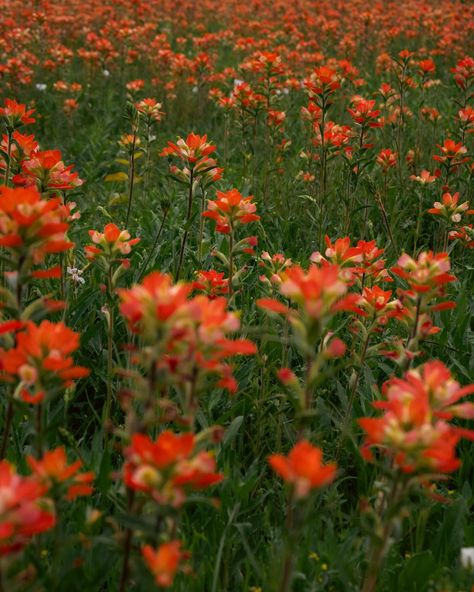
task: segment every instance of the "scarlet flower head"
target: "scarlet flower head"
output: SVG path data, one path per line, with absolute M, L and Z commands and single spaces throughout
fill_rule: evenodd
M 284 276 L 284 271 L 293 264 L 292 260 L 286 257 L 281 253 L 277 253 L 272 256 L 267 252 L 263 251 L 260 258 L 259 266 L 263 268 L 266 273 L 259 276 L 260 281 L 268 285 L 277 287 L 282 283 Z
M 364 310 L 366 315 L 380 325 L 386 324 L 389 318 L 394 315 L 394 311 L 401 306 L 401 304 L 398 299 L 390 300 L 393 292 L 389 290 L 383 290 L 378 286 L 376 285 L 372 288 L 365 287 L 363 290 L 362 297 L 358 304 L 359 307 Z
M 42 458 L 38 460 L 31 456 L 27 456 L 27 462 L 38 481 L 44 485 L 49 492 L 59 485 L 66 488 L 66 499 L 71 501 L 80 496 L 87 496 L 91 494 L 93 490 L 91 483 L 94 479 L 94 472 L 78 473 L 83 463 L 79 460 L 70 465 L 67 464 L 66 452 L 63 446 L 46 452 Z
M 380 110 L 374 109 L 376 100 L 368 100 L 361 98 L 357 98 L 353 103 L 353 107 L 348 109 L 348 111 L 356 123 L 362 126 L 367 126 L 373 128 L 380 127 L 383 125 L 379 120 Z
M 5 124 L 7 129 L 11 132 L 23 125 L 34 123 L 35 119 L 31 116 L 35 110 L 33 109 L 28 110 L 24 104 L 19 103 L 15 100 L 6 98 L 3 107 L 0 107 L 0 118 L 2 118 Z
M 197 278 L 194 282 L 193 286 L 195 290 L 201 291 L 207 295 L 211 300 L 218 296 L 227 294 L 229 290 L 229 283 L 228 278 L 224 278 L 224 273 L 213 270 L 207 271 L 201 271 L 196 272 Z
M 169 171 L 173 178 L 186 184 L 199 179 L 204 187 L 206 187 L 222 178 L 223 169 L 218 167 L 215 159 L 209 157 L 217 148 L 207 141 L 207 136 L 201 136 L 191 133 L 186 140 L 179 138 L 176 143 L 168 142 L 168 146 L 161 151 L 160 155 L 170 157 L 177 156 L 184 164 L 184 166 L 178 166 L 170 164 Z
M 350 247 L 350 237 L 337 238 L 333 244 L 330 239 L 326 234 L 325 238 L 325 242 L 327 246 L 324 257 L 318 252 L 313 253 L 310 258 L 311 261 L 318 264 L 322 262 L 327 263 L 329 262 L 342 268 L 349 267 L 353 269 L 353 264 L 362 262 L 363 257 L 362 250 L 359 246 L 355 247 Z
M 66 233 L 69 227 L 70 208 L 62 204 L 59 198 L 43 199 L 35 188 L 14 188 L 0 187 L 0 245 L 6 248 L 14 257 L 16 261 L 22 261 L 23 272 L 34 265 L 42 262 L 48 254 L 62 252 L 71 248 L 74 244 L 67 240 Z
M 245 339 L 230 340 L 226 335 L 239 329 L 240 324 L 237 314 L 227 310 L 227 301 L 225 297 L 210 298 L 201 294 L 189 299 L 194 284 L 178 283 L 173 285 L 170 276 L 155 272 L 145 277 L 141 285 L 135 286 L 128 290 L 119 290 L 119 295 L 122 301 L 120 308 L 132 331 L 140 334 L 146 343 L 159 348 L 161 353 L 156 361 L 158 367 L 166 371 L 165 375 L 172 381 L 179 384 L 188 383 L 191 376 L 196 388 L 204 377 L 216 374 L 219 378 L 218 385 L 232 392 L 237 391 L 237 384 L 232 375 L 232 368 L 224 360 L 237 355 L 252 355 L 256 352 L 255 344 Z
M 425 170 L 422 170 L 420 174 L 421 175 L 412 175 L 411 174 L 410 179 L 416 181 L 422 185 L 426 185 L 435 182 L 439 175 L 431 175 L 429 171 Z
M 168 588 L 172 586 L 176 574 L 180 568 L 180 563 L 190 557 L 189 553 L 181 551 L 181 541 L 175 540 L 160 545 L 157 550 L 147 544 L 141 548 L 142 555 L 147 566 L 153 575 L 157 585 L 164 588 Z
M 466 201 L 459 205 L 459 192 L 452 195 L 449 192 L 442 195 L 442 202 L 435 202 L 432 208 L 428 209 L 428 213 L 441 216 L 448 222 L 454 223 L 456 224 L 461 222 L 463 214 L 469 215 L 474 214 L 474 210 L 469 210 L 469 203 Z
M 335 264 L 321 266 L 311 265 L 306 273 L 299 265 L 292 266 L 286 271 L 284 279 L 280 287 L 281 294 L 288 298 L 299 306 L 303 308 L 309 317 L 315 319 L 322 319 L 339 311 L 347 310 L 358 311 L 356 304 L 359 297 L 354 294 L 347 295 L 348 283 L 342 279 L 341 268 Z
M 468 106 L 458 111 L 458 118 L 460 122 L 461 128 L 468 133 L 474 133 L 474 107 Z
M 271 467 L 285 482 L 290 484 L 294 489 L 294 494 L 297 499 L 307 497 L 313 489 L 318 489 L 327 485 L 333 481 L 336 475 L 337 467 L 335 463 L 324 465 L 322 451 L 318 448 L 313 446 L 306 440 L 300 440 L 293 448 L 287 456 L 276 454 L 271 455 L 268 460 Z
M 131 444 L 125 453 L 124 480 L 127 487 L 144 493 L 154 498 L 158 503 L 179 506 L 185 501 L 186 491 L 204 489 L 222 481 L 223 475 L 215 472 L 215 460 L 209 452 L 195 450 L 196 442 L 194 434 L 176 434 L 170 431 L 163 431 L 154 442 L 145 434 L 136 434 L 132 436 Z
M 389 169 L 395 167 L 397 163 L 397 153 L 395 153 L 390 149 L 383 149 L 378 155 L 376 159 L 377 164 L 379 165 L 384 173 L 387 173 Z
M 420 71 L 424 76 L 428 74 L 434 73 L 436 70 L 436 66 L 432 58 L 426 58 L 428 59 L 418 61 L 418 64 Z
M 467 56 L 458 61 L 455 67 L 451 69 L 455 82 L 461 89 L 465 90 L 470 87 L 470 86 L 474 80 L 474 58 Z
M 167 147 L 162 150 L 161 156 L 176 156 L 187 164 L 190 169 L 199 168 L 208 156 L 216 150 L 216 146 L 207 141 L 207 135 L 201 136 L 190 132 L 186 139 L 178 138 L 177 142 L 175 143 L 169 141 Z
M 359 240 L 356 246 L 361 249 L 362 259 L 360 266 L 352 271 L 354 275 L 360 282 L 364 278 L 370 278 L 373 283 L 384 282 L 391 282 L 393 281 L 385 267 L 385 259 L 380 258 L 384 254 L 384 249 L 378 247 L 375 240 L 369 241 Z
M 66 166 L 62 160 L 62 156 L 60 150 L 49 150 L 45 151 L 37 151 L 31 154 L 29 159 L 23 161 L 20 173 L 13 177 L 13 182 L 18 185 L 29 187 L 34 185 L 42 193 L 55 194 L 59 191 L 65 191 L 74 189 L 82 185 L 83 181 L 79 178 L 78 173 L 72 172 L 73 165 Z
M 173 285 L 171 276 L 157 271 L 146 276 L 141 285 L 136 285 L 130 289 L 122 289 L 118 291 L 121 302 L 120 311 L 127 321 L 131 330 L 136 333 L 140 333 L 146 338 L 154 340 L 158 331 L 167 323 L 173 321 L 173 317 L 180 312 L 192 290 L 192 285 L 181 282 Z
M 87 258 L 92 260 L 101 256 L 112 259 L 117 256 L 125 256 L 130 254 L 133 246 L 140 242 L 139 238 L 131 239 L 130 233 L 126 230 L 120 230 L 114 223 L 109 223 L 104 228 L 104 233 L 96 231 L 90 229 L 89 234 L 94 244 L 85 247 Z
M 4 134 L 0 145 L 0 170 L 6 170 L 6 160 L 1 155 L 1 153 L 6 154 L 10 154 L 10 170 L 15 173 L 20 169 L 22 161 L 30 157 L 34 152 L 38 150 L 38 144 L 35 139 L 34 135 L 26 135 L 22 134 L 16 129 L 12 134 L 10 144 L 8 135 Z
M 164 114 L 161 110 L 162 105 L 153 98 L 145 98 L 135 103 L 135 107 L 140 114 L 148 121 L 157 123 L 161 121 Z
M 433 159 L 449 167 L 457 167 L 469 161 L 468 157 L 462 156 L 467 153 L 467 148 L 460 142 L 457 143 L 453 140 L 448 138 L 444 140 L 443 145 L 437 144 L 437 147 L 441 150 L 441 155 L 434 155 Z
M 347 294 L 348 286 L 352 276 L 349 270 L 342 270 L 340 266 L 326 263 L 320 267 L 312 264 L 306 273 L 299 265 L 293 265 L 282 273 L 282 281 L 279 287 L 280 293 L 295 304 L 297 308 L 291 308 L 279 300 L 271 298 L 262 298 L 256 301 L 258 307 L 272 314 L 282 315 L 287 317 L 299 342 L 308 347 L 314 347 L 319 340 L 322 330 L 332 317 L 340 311 L 350 311 L 360 314 L 364 312 L 357 306 L 361 296 L 355 294 Z
M 315 97 L 321 95 L 328 95 L 333 93 L 341 87 L 341 77 L 337 71 L 327 66 L 321 66 L 315 68 L 310 78 L 304 81 L 304 85 L 309 94 L 310 97 Z
M 221 233 L 228 234 L 238 225 L 242 225 L 259 220 L 261 218 L 256 213 L 256 206 L 253 202 L 253 196 L 243 197 L 237 189 L 232 189 L 226 192 L 217 191 L 217 200 L 208 200 L 208 209 L 201 215 L 213 219 L 216 223 L 216 230 Z
M 26 402 L 34 404 L 40 403 L 47 394 L 56 394 L 57 390 L 66 388 L 72 385 L 74 380 L 89 375 L 89 370 L 80 366 L 75 366 L 71 354 L 79 348 L 79 334 L 66 327 L 63 322 L 55 323 L 45 320 L 38 325 L 30 321 L 26 322 L 22 331 L 16 333 L 16 346 L 3 354 L 2 367 L 4 378 L 19 381 L 19 390 L 21 398 Z
M 44 496 L 46 492 L 45 487 L 32 477 L 23 477 L 17 474 L 14 468 L 4 459 L 0 464 L 0 556 L 16 552 L 20 550 L 27 545 L 31 538 L 35 535 L 53 528 L 56 522 L 52 503 Z
M 405 253 L 398 259 L 398 265 L 392 268 L 392 272 L 407 281 L 410 286 L 416 293 L 425 294 L 438 294 L 441 287 L 451 282 L 455 281 L 456 277 L 449 273 L 451 267 L 449 257 L 447 253 L 439 253 L 435 254 L 431 251 L 420 253 L 417 261 Z
M 474 248 L 474 229 L 472 224 L 469 225 L 465 225 L 453 231 L 450 231 L 448 236 L 450 240 L 458 240 L 468 248 Z
M 370 461 L 371 457 L 369 448 L 376 447 L 392 457 L 396 465 L 404 472 L 425 474 L 451 472 L 459 468 L 460 462 L 455 455 L 457 442 L 463 437 L 474 440 L 474 432 L 456 427 L 446 421 L 454 417 L 463 417 L 472 418 L 474 414 L 474 405 L 470 403 L 457 404 L 459 399 L 474 392 L 474 385 L 462 388 L 453 380 L 449 371 L 441 362 L 434 361 L 407 372 L 403 378 L 392 378 L 384 384 L 382 391 L 383 399 L 374 403 L 374 407 L 383 411 L 384 415 L 379 418 L 361 418 L 359 423 L 366 433 L 364 447 L 365 455 Z

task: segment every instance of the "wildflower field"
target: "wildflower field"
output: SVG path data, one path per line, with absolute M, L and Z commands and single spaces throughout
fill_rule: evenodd
M 0 0 L 0 592 L 143 592 L 168 589 L 179 592 L 468 592 L 474 591 L 474 224 L 474 5 L 473 1 L 255 0 Z

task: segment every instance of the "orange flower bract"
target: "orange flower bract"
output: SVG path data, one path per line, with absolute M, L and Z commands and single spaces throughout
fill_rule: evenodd
M 286 482 L 293 486 L 296 498 L 301 498 L 305 497 L 314 489 L 320 488 L 332 482 L 336 475 L 337 467 L 335 463 L 324 465 L 322 451 L 318 448 L 313 446 L 306 440 L 302 440 L 295 445 L 287 456 L 278 454 L 274 454 L 269 457 L 268 461 L 274 471 Z

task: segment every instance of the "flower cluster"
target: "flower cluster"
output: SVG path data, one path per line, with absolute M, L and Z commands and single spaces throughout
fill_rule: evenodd
M 374 403 L 374 407 L 383 411 L 383 416 L 379 418 L 360 418 L 359 423 L 366 434 L 363 451 L 367 459 L 373 459 L 369 449 L 374 447 L 393 458 L 396 467 L 405 472 L 426 475 L 452 472 L 459 467 L 460 461 L 456 456 L 456 446 L 460 439 L 464 437 L 474 440 L 474 432 L 455 426 L 448 421 L 454 417 L 474 418 L 474 406 L 471 402 L 458 404 L 460 399 L 474 392 L 474 384 L 461 388 L 449 371 L 441 362 L 434 361 L 407 372 L 403 378 L 392 378 L 384 384 L 382 391 L 383 399 Z
M 192 283 L 181 283 L 173 284 L 170 276 L 159 272 L 154 272 L 143 279 L 143 283 L 128 290 L 118 290 L 121 301 L 121 312 L 133 332 L 140 334 L 154 351 L 155 361 L 159 368 L 167 369 L 167 377 L 179 382 L 199 384 L 205 376 L 214 374 L 220 377 L 219 385 L 234 393 L 238 387 L 233 377 L 231 367 L 225 360 L 236 355 L 247 355 L 255 353 L 255 345 L 247 339 L 229 340 L 226 335 L 238 330 L 240 324 L 237 315 L 227 310 L 227 300 L 223 297 L 214 298 L 201 295 L 190 297 L 193 287 Z
M 137 433 L 132 436 L 131 443 L 125 452 L 125 463 L 123 468 L 125 484 L 131 489 L 147 494 L 161 504 L 168 504 L 178 508 L 184 502 L 188 491 L 205 489 L 222 481 L 223 475 L 215 472 L 216 465 L 213 457 L 209 452 L 196 450 L 197 443 L 194 434 L 176 434 L 170 431 L 163 431 L 154 442 L 146 435 Z
M 37 325 L 29 320 L 16 335 L 16 343 L 15 347 L 3 353 L 2 362 L 2 373 L 5 380 L 18 382 L 17 393 L 24 401 L 33 404 L 41 403 L 47 396 L 52 397 L 59 391 L 73 385 L 73 380 L 89 375 L 89 370 L 81 366 L 75 366 L 71 354 L 79 348 L 79 335 L 67 327 L 62 322 L 54 323 L 46 320 Z

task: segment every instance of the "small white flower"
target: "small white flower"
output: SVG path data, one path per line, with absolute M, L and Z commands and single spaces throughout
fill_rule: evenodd
M 461 564 L 464 568 L 469 569 L 474 569 L 474 547 L 464 547 L 466 548 L 461 548 L 461 557 L 460 555 Z
M 104 69 L 103 72 L 104 77 L 108 77 L 110 76 L 110 72 L 106 69 Z
M 233 83 L 234 85 L 234 87 L 244 83 L 244 81 L 240 79 L 234 79 Z
M 46 90 L 47 88 L 47 84 L 41 83 L 37 83 L 36 85 L 36 89 L 42 92 Z
M 84 270 L 80 270 L 74 267 L 67 267 L 67 273 L 71 276 L 71 280 L 76 283 L 85 284 L 85 280 L 82 276 Z
M 198 88 L 199 87 L 195 86 L 192 88 L 192 91 L 195 95 L 198 91 Z

